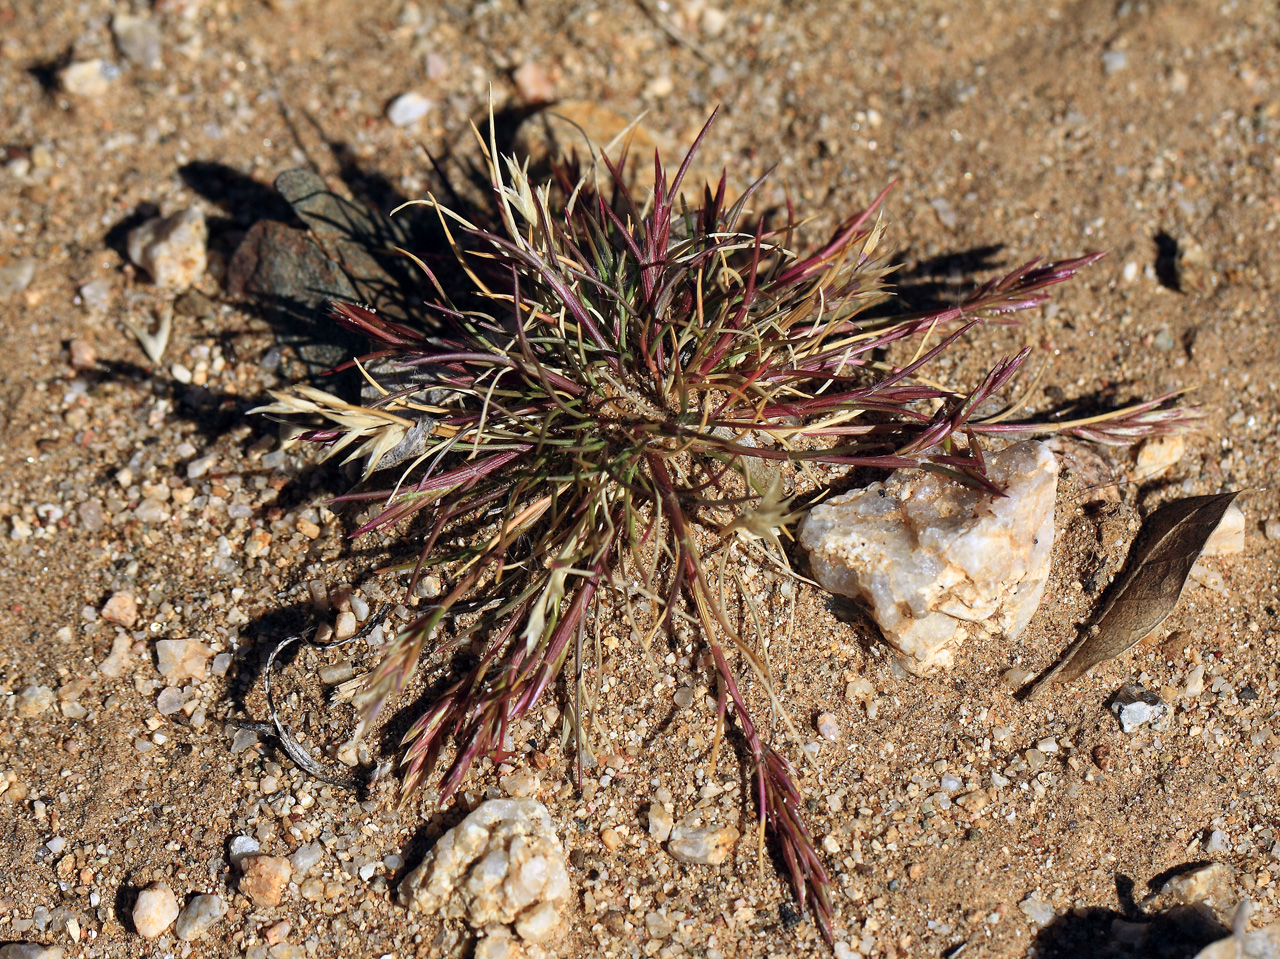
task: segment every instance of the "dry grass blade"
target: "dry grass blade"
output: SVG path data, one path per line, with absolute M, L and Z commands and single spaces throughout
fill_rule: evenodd
M 1028 696 L 1036 696 L 1051 683 L 1066 684 L 1078 679 L 1096 665 L 1119 656 L 1157 629 L 1175 609 L 1188 575 L 1205 544 L 1240 491 L 1178 499 L 1159 508 L 1148 517 L 1128 559 L 1125 570 L 1099 608 L 1093 623 L 1066 652 L 1059 663 L 1032 685 Z

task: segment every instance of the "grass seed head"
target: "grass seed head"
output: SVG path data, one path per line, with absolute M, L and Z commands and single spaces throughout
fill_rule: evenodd
M 642 201 L 629 192 L 621 167 L 605 158 L 584 173 L 567 163 L 545 184 L 531 183 L 526 168 L 485 145 L 495 215 L 485 226 L 428 197 L 471 290 L 461 301 L 421 262 L 434 288 L 433 319 L 418 329 L 390 322 L 364 306 L 335 305 L 336 320 L 374 341 L 374 352 L 356 362 L 391 361 L 417 371 L 430 388 L 387 389 L 363 407 L 306 386 L 275 394 L 268 413 L 325 420 L 300 436 L 364 460 L 366 479 L 385 461 L 404 465 L 394 487 L 339 498 L 383 504 L 355 534 L 394 527 L 414 531 L 413 581 L 430 569 L 445 577 L 446 591 L 396 636 L 356 701 L 365 729 L 404 690 L 424 654 L 435 651 L 442 635 L 473 642 L 477 660 L 419 715 L 403 738 L 403 794 L 413 793 L 442 761 L 441 799 L 454 794 L 479 756 L 506 754 L 510 731 L 557 679 L 606 594 L 625 606 L 645 647 L 662 631 L 695 626 L 714 663 L 722 729 L 730 705 L 750 759 L 759 821 L 776 842 L 802 907 L 810 904 L 824 936 L 831 939 L 830 881 L 803 820 L 795 770 L 758 727 L 752 710 L 763 708 L 787 726 L 786 711 L 773 694 L 764 639 L 778 624 L 762 622 L 735 570 L 742 554 L 790 573 L 783 540 L 794 515 L 786 489 L 817 466 L 922 467 L 985 484 L 982 447 L 993 437 L 1067 430 L 1102 442 L 1122 442 L 1179 427 L 1188 415 L 1160 399 L 1076 422 L 1035 422 L 979 413 L 1014 377 L 1027 351 L 1002 360 L 970 391 L 955 391 L 926 378 L 931 362 L 981 325 L 1044 303 L 1046 288 L 1067 279 L 1098 256 L 1025 265 L 979 287 L 954 307 L 911 316 L 871 310 L 889 297 L 880 198 L 841 222 L 823 244 L 799 253 L 794 219 L 770 229 L 749 213 L 759 182 L 730 203 L 724 177 L 691 208 L 681 200 L 685 176 L 705 129 L 673 178 L 655 161 L 655 189 Z M 630 616 L 635 598 L 650 600 L 651 624 Z

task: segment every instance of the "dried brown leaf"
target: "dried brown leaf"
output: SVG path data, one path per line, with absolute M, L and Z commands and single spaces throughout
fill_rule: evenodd
M 1130 554 L 1126 569 L 1109 592 L 1090 626 L 1065 653 L 1059 663 L 1032 685 L 1029 696 L 1035 696 L 1051 683 L 1065 684 L 1074 681 L 1096 665 L 1119 656 L 1156 630 L 1175 608 L 1194 562 L 1239 491 L 1187 498 L 1165 504 L 1148 517 Z

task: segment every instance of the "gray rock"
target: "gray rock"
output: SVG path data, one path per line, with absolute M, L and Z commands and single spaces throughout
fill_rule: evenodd
M 179 907 L 173 890 L 166 883 L 158 882 L 142 890 L 139 894 L 132 913 L 133 924 L 138 933 L 146 939 L 156 939 L 175 921 L 179 914 Z
M 917 469 L 895 471 L 887 481 L 845 494 L 813 508 L 800 527 L 799 542 L 809 553 L 815 577 L 830 592 L 865 600 L 888 643 L 900 652 L 906 669 L 921 675 L 951 662 L 954 648 L 974 629 L 1013 638 L 1024 630 L 1038 606 L 1047 580 L 1054 534 L 1053 520 L 1058 466 L 1047 445 L 1036 441 L 1015 444 L 989 460 L 989 477 L 1006 495 L 996 496 Z
M 148 69 L 154 69 L 160 66 L 161 52 L 161 34 L 155 21 L 147 16 L 138 16 L 121 12 L 113 17 L 111 27 L 115 42 L 122 55 L 133 64 Z
M 36 267 L 36 259 L 28 257 L 11 260 L 4 258 L 0 258 L 0 298 L 16 295 L 25 291 L 34 278 Z
M 1117 717 L 1124 733 L 1131 734 L 1143 725 L 1150 724 L 1157 724 L 1168 714 L 1168 707 L 1155 692 L 1148 690 L 1137 684 L 1125 684 L 1113 696 L 1110 708 Z
M 185 290 L 203 275 L 207 264 L 206 249 L 208 233 L 204 212 L 198 208 L 191 207 L 167 217 L 158 217 L 147 221 L 130 232 L 127 239 L 127 249 L 130 260 L 149 274 L 158 287 L 173 290 Z
M 227 911 L 227 905 L 218 895 L 200 894 L 192 898 L 181 911 L 177 918 L 174 929 L 177 939 L 186 942 L 193 941 L 203 936 Z

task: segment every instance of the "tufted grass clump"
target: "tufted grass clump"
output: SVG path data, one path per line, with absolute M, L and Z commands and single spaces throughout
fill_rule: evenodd
M 823 936 L 832 940 L 831 881 L 804 822 L 797 774 L 771 727 L 789 722 L 773 691 L 764 636 L 770 629 L 737 573 L 742 556 L 791 576 L 785 541 L 797 478 L 819 485 L 818 467 L 920 467 L 986 485 L 983 447 L 992 438 L 1062 431 L 1115 444 L 1178 428 L 1188 415 L 1164 397 L 1089 419 L 1039 422 L 1013 419 L 1013 409 L 980 416 L 1016 374 L 1028 351 L 999 360 L 970 390 L 955 391 L 926 377 L 933 360 L 985 324 L 1043 304 L 1046 288 L 1069 278 L 1098 255 L 1023 266 L 976 289 L 954 307 L 913 316 L 889 313 L 880 200 L 846 218 L 817 248 L 798 253 L 795 218 L 774 229 L 749 213 L 759 182 L 729 203 L 724 176 L 691 207 L 682 202 L 684 180 L 706 127 L 672 178 L 655 158 L 654 190 L 642 201 L 628 189 L 622 166 L 603 156 L 582 176 L 574 163 L 559 166 L 546 184 L 531 183 L 527 170 L 483 143 L 495 216 L 483 227 L 433 197 L 427 200 L 457 258 L 447 283 L 420 260 L 435 292 L 419 326 L 391 322 L 365 307 L 335 304 L 336 321 L 372 340 L 375 349 L 356 361 L 378 398 L 354 405 L 308 386 L 277 394 L 267 412 L 328 421 L 299 435 L 365 461 L 365 478 L 394 464 L 394 485 L 338 498 L 382 507 L 355 535 L 395 528 L 414 549 L 411 586 L 430 569 L 446 586 L 391 642 L 356 700 L 364 730 L 404 691 L 423 657 L 468 641 L 476 655 L 457 679 L 435 696 L 403 736 L 403 794 L 412 794 L 439 768 L 441 801 L 458 791 L 478 757 L 503 757 L 509 731 L 553 688 L 590 623 L 615 610 L 646 654 L 664 636 L 694 632 L 715 678 L 718 713 L 712 766 L 731 713 L 752 777 L 760 840 L 772 838 L 802 909 L 810 906 Z M 582 714 L 566 682 L 569 710 L 581 730 Z M 397 370 L 397 381 L 380 381 L 380 370 Z M 752 710 L 770 715 L 765 729 Z

